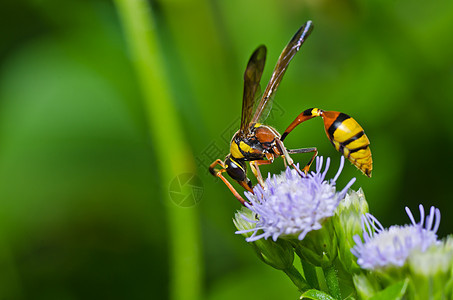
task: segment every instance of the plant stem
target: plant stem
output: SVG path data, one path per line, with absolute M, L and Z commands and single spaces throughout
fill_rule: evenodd
M 285 273 L 297 287 L 301 293 L 302 293 L 310 289 L 311 287 L 305 280 L 297 269 L 293 266 L 290 267 L 290 268 L 283 270 Z
M 302 259 L 301 258 L 301 262 L 304 273 L 305 278 L 311 287 L 315 289 L 319 289 L 319 285 L 315 267 L 309 263 Z
M 331 266 L 323 268 L 326 284 L 328 288 L 329 293 L 332 297 L 336 299 L 341 300 L 341 293 L 339 285 L 339 283 L 337 275 L 337 271 L 333 265 L 331 265 Z
M 192 157 L 183 136 L 179 120 L 171 96 L 168 79 L 166 75 L 161 51 L 152 14 L 152 9 L 146 0 L 115 0 L 116 5 L 137 75 L 144 99 L 144 105 L 148 118 L 151 138 L 155 146 L 157 167 L 161 181 L 161 193 L 164 198 L 169 230 L 170 250 L 170 299 L 181 300 L 195 300 L 201 298 L 202 267 L 201 260 L 198 212 L 195 208 L 185 209 L 177 206 L 172 203 L 167 189 L 170 182 L 178 175 L 185 172 L 194 173 L 194 165 Z

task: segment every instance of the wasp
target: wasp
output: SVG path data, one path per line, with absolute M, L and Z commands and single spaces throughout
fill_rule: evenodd
M 211 174 L 221 179 L 240 202 L 245 205 L 245 201 L 222 173 L 226 172 L 234 180 L 246 190 L 253 193 L 253 186 L 247 175 L 247 169 L 246 162 L 249 162 L 250 167 L 259 184 L 265 185 L 260 171 L 259 166 L 273 163 L 275 157 L 282 157 L 286 165 L 290 165 L 301 173 L 307 173 L 318 152 L 316 147 L 296 149 L 288 149 L 284 146 L 283 142 L 289 133 L 300 124 L 315 117 L 320 117 L 324 120 L 325 133 L 337 151 L 343 155 L 365 175 L 371 178 L 372 164 L 372 159 L 370 147 L 370 142 L 363 129 L 353 118 L 346 114 L 334 111 L 325 111 L 318 108 L 311 108 L 301 112 L 281 135 L 271 126 L 263 124 L 268 115 L 272 105 L 273 97 L 288 67 L 289 63 L 313 30 L 312 21 L 307 21 L 295 34 L 280 55 L 268 84 L 260 98 L 260 83 L 264 68 L 267 50 L 264 45 L 259 46 L 252 54 L 245 71 L 241 120 L 239 129 L 232 138 L 230 145 L 230 152 L 223 161 L 218 159 L 210 165 L 209 170 Z M 296 168 L 290 154 L 297 153 L 314 153 L 305 167 L 300 171 Z M 222 167 L 218 170 L 216 166 Z

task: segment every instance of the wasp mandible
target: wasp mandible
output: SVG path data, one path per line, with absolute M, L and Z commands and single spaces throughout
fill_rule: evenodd
M 365 175 L 371 178 L 372 164 L 372 159 L 369 140 L 361 126 L 352 118 L 344 113 L 332 111 L 326 111 L 316 108 L 307 109 L 297 116 L 295 120 L 289 125 L 282 135 L 273 127 L 262 124 L 268 115 L 271 108 L 274 95 L 290 62 L 312 31 L 313 27 L 312 22 L 308 21 L 299 29 L 282 52 L 273 71 L 270 81 L 261 97 L 257 97 L 260 93 L 260 81 L 263 73 L 266 57 L 266 48 L 263 44 L 255 50 L 250 58 L 245 71 L 242 110 L 240 128 L 233 136 L 230 145 L 230 152 L 223 161 L 218 159 L 211 164 L 209 168 L 211 174 L 220 178 L 227 186 L 238 200 L 244 205 L 245 201 L 222 173 L 227 172 L 230 177 L 236 181 L 244 188 L 253 193 L 251 181 L 247 176 L 247 169 L 246 162 L 249 162 L 251 170 L 257 179 L 259 184 L 265 185 L 259 167 L 261 165 L 271 164 L 276 156 L 282 157 L 285 163 L 291 165 L 297 170 L 290 155 L 296 153 L 313 153 L 312 157 L 302 171 L 307 173 L 318 152 L 316 147 L 296 149 L 287 149 L 282 142 L 290 132 L 301 123 L 315 117 L 322 117 L 327 135 L 333 146 Z M 221 165 L 221 169 L 215 169 L 217 165 Z

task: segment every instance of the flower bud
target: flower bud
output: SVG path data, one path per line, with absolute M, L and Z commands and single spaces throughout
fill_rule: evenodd
M 359 299 L 369 299 L 381 289 L 379 284 L 375 277 L 370 273 L 358 273 L 353 275 L 353 280 Z
M 337 238 L 333 227 L 332 218 L 329 218 L 323 223 L 321 228 L 317 230 L 311 231 L 305 236 L 303 240 L 293 239 L 292 243 L 298 256 L 302 259 L 312 264 L 312 265 L 325 268 L 332 265 L 337 255 L 338 250 L 337 245 Z
M 362 235 L 362 230 L 361 219 L 362 215 L 369 212 L 368 203 L 367 203 L 362 189 L 361 188 L 357 191 L 350 190 L 344 199 L 340 203 L 336 210 L 335 214 L 332 221 L 333 221 L 335 231 L 338 241 L 338 257 L 344 268 L 351 274 L 360 269 L 356 262 L 356 257 L 352 254 L 350 250 L 355 244 L 353 237 L 356 235 Z
M 410 290 L 413 296 L 413 299 L 451 299 L 453 295 L 453 277 L 451 276 L 453 271 L 453 237 L 450 236 L 444 241 L 431 246 L 424 252 L 418 250 L 412 252 L 408 258 L 409 271 L 412 284 L 410 286 Z

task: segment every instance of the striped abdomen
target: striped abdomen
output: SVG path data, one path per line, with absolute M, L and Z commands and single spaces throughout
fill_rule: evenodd
M 355 120 L 348 115 L 343 113 L 331 111 L 325 111 L 319 110 L 319 115 L 323 117 L 326 132 L 334 147 L 347 158 L 360 170 L 367 176 L 371 178 L 372 164 L 372 157 L 370 147 L 369 148 L 370 142 L 363 129 Z

